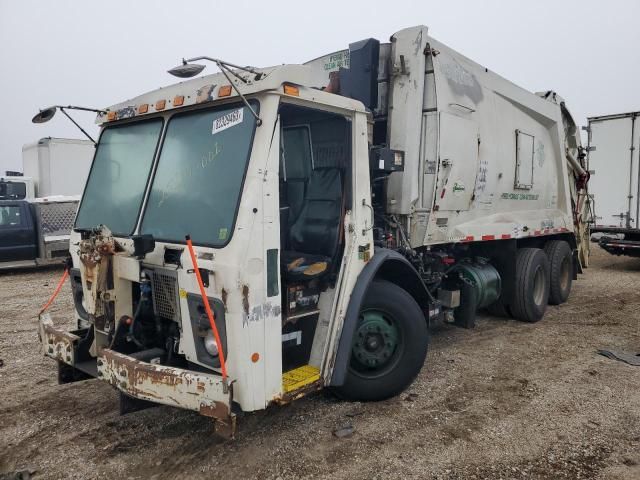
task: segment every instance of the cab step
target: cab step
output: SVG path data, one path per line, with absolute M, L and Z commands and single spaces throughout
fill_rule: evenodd
M 285 393 L 289 393 L 298 390 L 319 380 L 320 378 L 320 370 L 317 368 L 310 365 L 305 365 L 283 373 L 282 378 L 283 390 Z

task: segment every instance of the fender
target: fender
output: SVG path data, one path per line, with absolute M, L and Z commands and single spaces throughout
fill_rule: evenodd
M 376 279 L 385 279 L 397 285 L 407 291 L 421 307 L 428 305 L 432 297 L 418 273 L 408 260 L 398 252 L 388 249 L 376 249 L 373 256 L 358 276 L 349 301 L 335 359 L 332 375 L 329 384 L 331 386 L 340 386 L 344 384 L 348 365 L 350 361 L 353 336 L 357 325 L 360 310 L 370 284 Z

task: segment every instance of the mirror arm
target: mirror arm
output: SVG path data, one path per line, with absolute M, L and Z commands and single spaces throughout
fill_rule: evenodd
M 90 140 L 91 140 L 95 147 L 97 145 L 96 141 L 65 111 L 65 108 L 69 108 L 70 107 L 75 109 L 85 110 L 90 111 L 95 111 L 95 110 L 79 107 L 72 107 L 71 106 L 67 107 L 58 107 L 63 114 Z

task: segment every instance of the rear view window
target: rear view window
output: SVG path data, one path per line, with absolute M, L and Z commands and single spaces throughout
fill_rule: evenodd
M 21 221 L 20 206 L 0 206 L 0 227 L 6 227 L 17 226 L 21 224 L 22 220 Z
M 23 182 L 0 182 L 0 199 L 15 199 L 17 200 L 26 198 L 26 184 Z

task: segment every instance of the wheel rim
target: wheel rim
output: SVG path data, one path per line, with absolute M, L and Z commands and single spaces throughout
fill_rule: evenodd
M 563 291 L 567 290 L 570 281 L 571 269 L 571 264 L 570 257 L 566 256 L 563 260 L 561 265 L 560 272 L 560 286 Z
M 350 364 L 351 369 L 362 377 L 373 378 L 383 375 L 393 368 L 397 362 L 401 352 L 401 334 L 396 321 L 388 313 L 375 309 L 362 311 L 360 315 L 358 325 L 354 334 L 354 339 L 352 349 L 352 358 Z
M 545 285 L 545 281 L 546 281 L 543 269 L 540 265 L 537 267 L 534 277 L 533 298 L 535 305 L 542 305 L 544 302 Z

